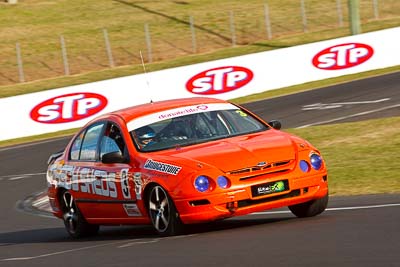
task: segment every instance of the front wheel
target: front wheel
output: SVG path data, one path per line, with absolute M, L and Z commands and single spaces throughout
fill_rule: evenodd
M 315 216 L 321 213 L 326 209 L 328 202 L 329 197 L 327 193 L 326 196 L 322 197 L 323 198 L 313 200 L 303 203 L 295 205 L 290 206 L 288 207 L 291 212 L 296 216 L 300 218 L 309 217 Z
M 155 229 L 160 235 L 167 236 L 177 235 L 177 234 L 181 233 L 183 225 L 179 218 L 177 211 L 173 202 L 166 191 L 160 186 L 156 184 L 150 191 L 148 199 L 148 208 L 152 223 Z
M 61 201 L 63 210 L 63 219 L 65 227 L 70 236 L 74 238 L 79 238 L 94 235 L 100 230 L 98 225 L 89 224 L 85 219 L 78 208 L 74 199 L 70 192 L 65 191 L 62 193 L 62 197 Z

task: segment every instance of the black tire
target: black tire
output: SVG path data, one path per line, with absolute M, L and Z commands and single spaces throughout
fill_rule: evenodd
M 169 236 L 178 235 L 182 232 L 183 228 L 183 224 L 179 218 L 179 215 L 173 202 L 166 191 L 160 186 L 156 185 L 150 189 L 148 197 L 148 210 L 154 229 L 162 236 Z
M 288 207 L 291 212 L 296 216 L 300 218 L 309 217 L 315 216 L 323 212 L 326 208 L 328 204 L 329 195 L 327 193 L 327 195 L 319 199 L 312 200 L 307 202 L 295 205 L 290 206 Z
M 64 191 L 61 196 L 60 202 L 62 203 L 63 213 L 63 221 L 66 229 L 70 236 L 74 238 L 80 238 L 85 237 L 92 236 L 97 234 L 99 230 L 99 225 L 89 224 L 85 219 L 78 208 L 75 201 L 73 197 L 69 191 Z

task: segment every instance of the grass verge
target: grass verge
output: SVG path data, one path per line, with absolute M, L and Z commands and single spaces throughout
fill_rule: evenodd
M 20 57 L 23 63 L 25 81 L 34 81 L 63 75 L 65 71 L 61 48 L 61 39 L 63 39 L 68 58 L 69 73 L 77 75 L 106 69 L 114 65 L 120 67 L 140 63 L 139 50 L 144 51 L 145 62 L 160 62 L 191 55 L 208 53 L 237 45 L 243 46 L 255 44 L 252 48 L 265 49 L 291 46 L 306 42 L 310 39 L 330 39 L 349 35 L 349 28 L 347 0 L 307 0 L 304 6 L 306 16 L 302 17 L 300 1 L 262 0 L 222 0 L 148 1 L 126 0 L 21 0 L 15 5 L 7 4 L 5 0 L 0 2 L 0 84 L 4 85 L 17 84 L 20 80 L 16 57 L 17 50 L 21 52 Z M 400 0 L 381 0 L 377 6 L 379 17 L 375 14 L 371 0 L 360 0 L 359 7 L 362 32 L 399 26 Z M 113 65 L 107 55 L 105 37 L 106 36 L 113 55 Z M 266 27 L 266 17 L 269 21 L 270 27 Z M 269 11 L 266 16 L 266 3 Z
M 332 125 L 318 126 L 300 129 L 292 129 L 287 130 L 306 139 L 315 145 L 322 153 L 328 167 L 328 179 L 331 195 L 352 195 L 386 193 L 400 193 L 400 164 L 395 160 L 398 156 L 400 149 L 400 117 L 391 117 L 393 118 L 378 119 L 352 123 L 344 123 Z

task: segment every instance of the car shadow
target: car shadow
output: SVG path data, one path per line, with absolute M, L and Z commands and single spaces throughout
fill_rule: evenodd
M 138 240 L 142 239 L 145 240 L 149 239 L 162 238 L 161 236 L 157 234 L 151 225 L 129 225 L 125 226 L 101 226 L 99 234 L 91 237 L 76 239 L 71 238 L 63 227 L 36 229 L 11 232 L 0 233 L 0 247 L 24 244 L 41 243 L 54 243 L 77 242 L 113 241 L 120 241 L 133 239 Z M 201 224 L 185 225 L 184 230 L 181 235 L 193 235 L 214 232 L 220 232 L 235 229 L 239 229 L 263 226 L 267 227 L 275 224 L 294 219 L 296 218 L 282 215 L 282 216 L 274 218 L 249 218 L 249 217 L 237 219 L 236 218 Z

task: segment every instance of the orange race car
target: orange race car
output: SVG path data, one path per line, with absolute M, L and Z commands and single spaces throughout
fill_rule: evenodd
M 192 98 L 149 103 L 109 113 L 92 120 L 74 136 L 64 151 L 50 156 L 47 174 L 48 194 L 54 215 L 63 219 L 67 231 L 74 238 L 98 233 L 99 225 L 152 224 L 160 235 L 174 235 L 182 231 L 182 225 L 217 220 L 264 210 L 286 206 L 298 217 L 314 216 L 324 211 L 328 202 L 327 169 L 319 151 L 307 141 L 279 130 L 281 124 L 277 121 L 265 122 L 244 108 L 226 101 L 209 98 Z

